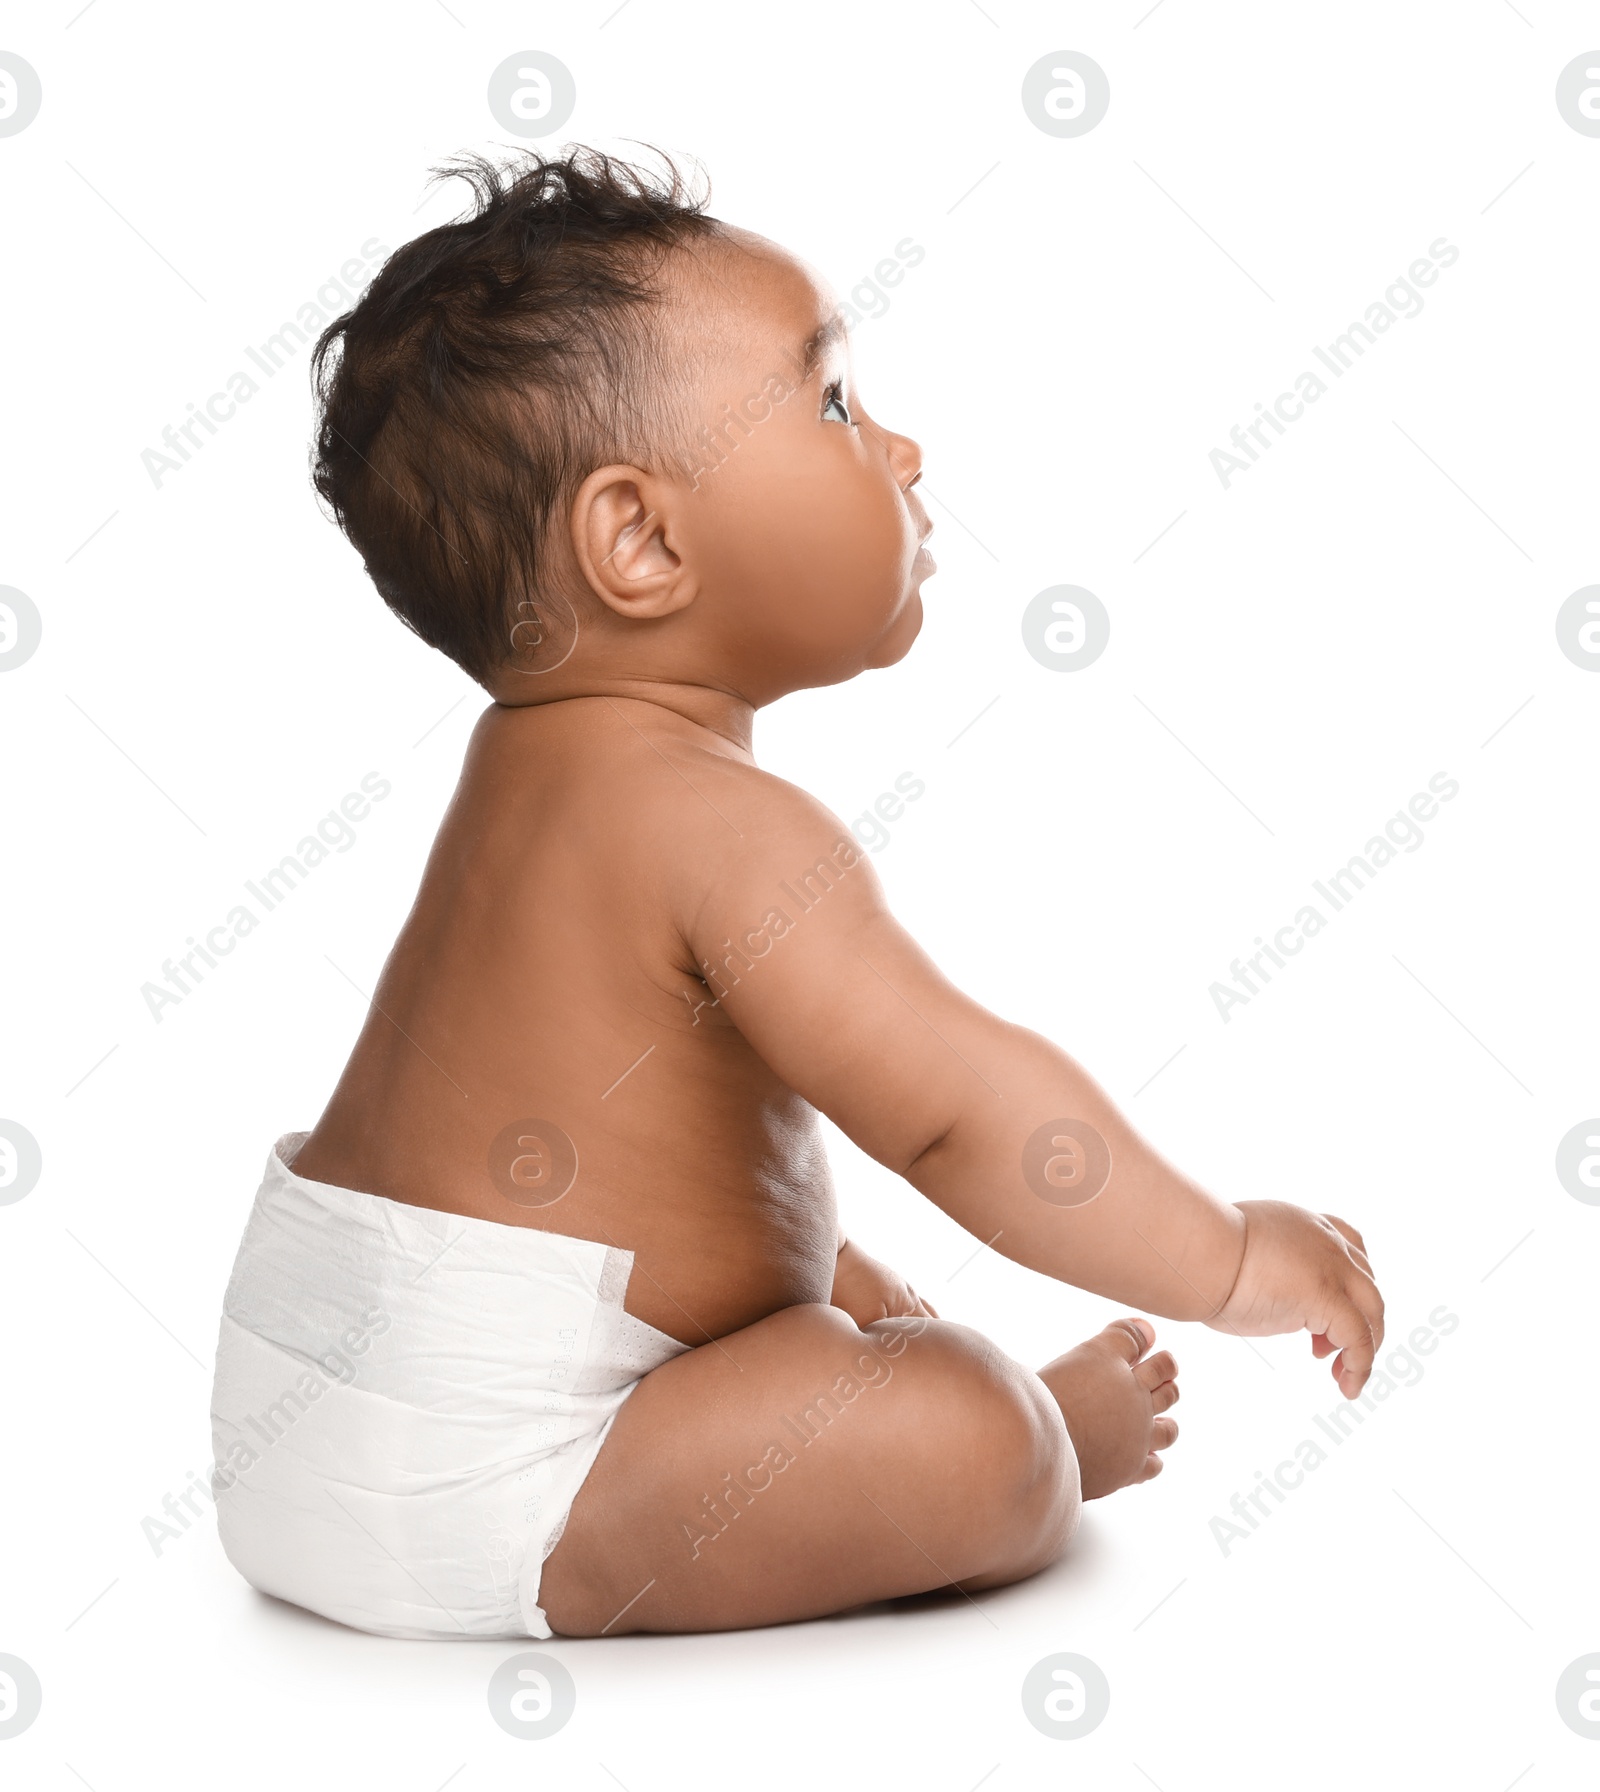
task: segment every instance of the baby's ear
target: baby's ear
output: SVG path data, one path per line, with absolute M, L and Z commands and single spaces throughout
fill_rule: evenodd
M 680 611 L 692 601 L 696 590 L 688 570 L 667 542 L 668 520 L 662 509 L 672 501 L 664 483 L 633 466 L 613 465 L 594 470 L 583 482 L 573 500 L 571 515 L 572 541 L 579 568 L 592 591 L 614 612 L 626 618 L 655 619 Z

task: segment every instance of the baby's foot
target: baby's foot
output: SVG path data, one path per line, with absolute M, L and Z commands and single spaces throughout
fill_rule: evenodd
M 1112 1323 L 1099 1334 L 1052 1361 L 1038 1372 L 1061 1408 L 1079 1461 L 1083 1498 L 1093 1499 L 1156 1476 L 1164 1465 L 1158 1453 L 1172 1444 L 1178 1433 L 1176 1421 L 1162 1415 L 1179 1399 L 1174 1358 L 1166 1350 L 1146 1358 L 1155 1336 L 1153 1325 L 1143 1318 L 1125 1318 Z

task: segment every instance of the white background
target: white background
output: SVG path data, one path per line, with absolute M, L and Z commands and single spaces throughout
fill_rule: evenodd
M 273 9 L 69 0 L 8 6 L 0 42 L 40 71 L 43 110 L 0 148 L 5 367 L 0 578 L 39 606 L 43 647 L 0 683 L 6 902 L 0 1110 L 41 1142 L 40 1184 L 0 1214 L 0 1646 L 38 1671 L 44 1711 L 0 1756 L 15 1786 L 610 1787 L 912 1783 L 929 1788 L 1439 1785 L 1490 1792 L 1594 1785 L 1600 1748 L 1560 1722 L 1556 1676 L 1600 1644 L 1591 1337 L 1600 1216 L 1556 1180 L 1557 1141 L 1597 1112 L 1594 793 L 1600 682 L 1557 650 L 1555 610 L 1597 571 L 1593 370 L 1600 143 L 1562 121 L 1554 81 L 1600 32 L 1577 0 L 1351 0 L 1337 8 L 1189 0 L 794 7 L 600 0 L 545 10 L 462 0 Z M 1285 1197 L 1346 1214 L 1366 1231 L 1399 1343 L 1441 1305 L 1460 1319 L 1426 1364 L 1227 1556 L 1210 1524 L 1338 1403 L 1306 1343 L 1166 1328 L 1183 1366 L 1182 1437 L 1160 1482 L 1091 1508 L 1069 1559 L 1023 1587 L 754 1634 L 550 1643 L 578 1684 L 576 1716 L 549 1741 L 516 1741 L 490 1722 L 484 1687 L 513 1646 L 376 1641 L 257 1597 L 222 1559 L 209 1516 L 156 1555 L 140 1526 L 208 1464 L 207 1379 L 223 1284 L 270 1143 L 319 1115 L 411 893 L 482 694 L 393 621 L 309 493 L 304 351 L 159 488 L 140 461 L 370 238 L 390 247 L 458 212 L 465 190 L 423 184 L 450 152 L 512 143 L 485 105 L 490 70 L 525 48 L 561 57 L 579 88 L 566 138 L 651 141 L 704 159 L 717 213 L 791 245 L 847 293 L 907 235 L 927 253 L 856 337 L 860 386 L 875 415 L 923 443 L 939 564 L 921 642 L 900 668 L 789 700 L 760 720 L 757 755 L 853 819 L 907 770 L 927 783 L 875 859 L 904 921 L 976 997 L 1071 1049 L 1169 1155 L 1228 1198 Z M 834 1137 L 846 1223 L 942 1307 L 1037 1364 L 1112 1316 L 1106 1304 L 1003 1262 Z M 199 989 L 154 1022 L 139 990 L 373 770 L 394 793 Z M 1258 997 L 1222 1021 L 1207 990 L 1440 771 L 1461 793 Z M 1207 458 L 1442 235 L 1460 258 L 1324 399 L 1225 491 Z M 1110 1716 L 1081 1741 L 1047 1739 L 1025 1720 L 1022 1677 L 1054 1651 L 1087 1654 L 1110 1678 Z M 1074 674 L 1037 665 L 1018 628 L 1027 600 L 1056 583 L 1088 586 L 1112 616 L 1104 658 Z M 1063 47 L 1094 57 L 1112 84 L 1105 122 L 1076 140 L 1036 130 L 1019 102 L 1024 71 Z

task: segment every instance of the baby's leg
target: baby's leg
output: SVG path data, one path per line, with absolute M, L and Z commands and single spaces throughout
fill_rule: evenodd
M 1134 1364 L 1146 1345 L 1122 1324 L 1034 1375 L 968 1327 L 939 1320 L 888 1319 L 860 1330 L 837 1308 L 801 1304 L 673 1360 L 644 1378 L 620 1412 L 542 1574 L 540 1601 L 556 1633 L 574 1635 L 739 1628 L 797 1620 L 950 1585 L 973 1591 L 1027 1577 L 1058 1557 L 1076 1526 L 1080 1505 L 1079 1469 L 1069 1425 L 1094 1479 L 1105 1482 L 1110 1457 L 1136 1465 L 1123 1479 L 1143 1478 L 1149 1449 L 1165 1447 L 1149 1382 L 1170 1384 L 1151 1364 Z M 1080 1397 L 1090 1419 L 1062 1419 Z

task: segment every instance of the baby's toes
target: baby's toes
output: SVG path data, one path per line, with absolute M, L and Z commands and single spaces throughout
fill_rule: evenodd
M 1165 1466 L 1164 1457 L 1159 1453 L 1172 1445 L 1178 1434 L 1177 1421 L 1159 1416 L 1153 1423 L 1149 1448 L 1142 1471 L 1136 1478 L 1135 1484 L 1143 1483 L 1160 1474 Z
M 1148 1390 L 1154 1390 L 1165 1383 L 1173 1381 L 1177 1373 L 1177 1365 L 1171 1352 L 1163 1350 L 1139 1362 L 1134 1369 L 1134 1373 L 1140 1384 Z
M 1153 1412 L 1159 1414 L 1165 1412 L 1180 1399 L 1180 1390 L 1176 1381 L 1168 1381 L 1150 1391 Z

